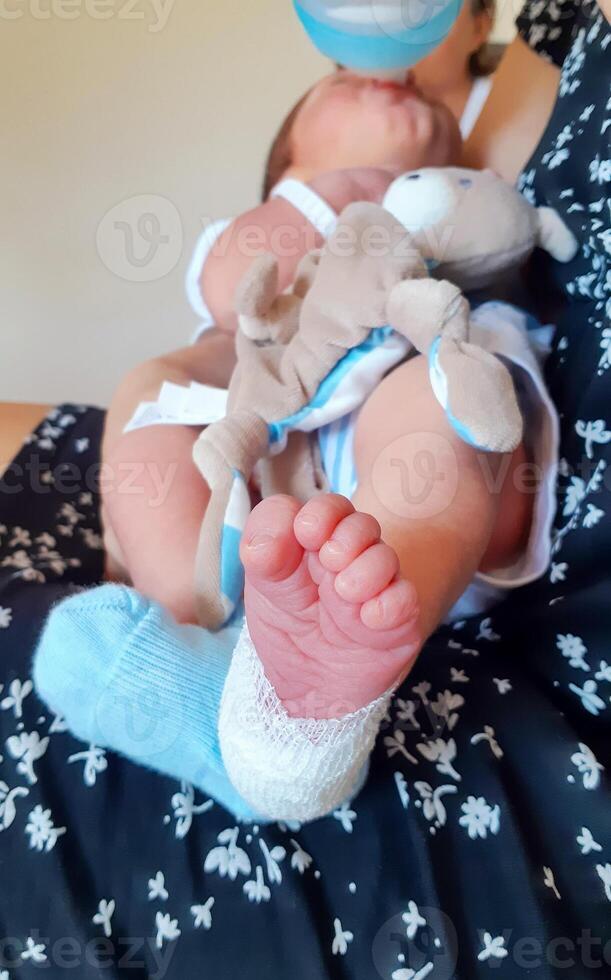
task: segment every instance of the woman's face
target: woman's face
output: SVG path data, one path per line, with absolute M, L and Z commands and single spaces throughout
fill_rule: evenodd
M 445 97 L 470 78 L 470 58 L 488 40 L 493 22 L 491 14 L 486 11 L 473 14 L 472 0 L 464 0 L 460 13 L 452 29 L 443 43 L 413 67 L 412 72 L 415 82 L 426 94 L 436 98 Z
M 356 167 L 391 167 L 403 172 L 424 166 L 447 165 L 458 160 L 461 142 L 457 125 L 450 111 L 440 103 L 427 101 L 411 79 L 404 84 L 377 81 L 359 76 L 345 69 L 341 69 L 320 81 L 308 95 L 295 122 L 292 133 L 293 170 L 305 179 L 326 171 Z

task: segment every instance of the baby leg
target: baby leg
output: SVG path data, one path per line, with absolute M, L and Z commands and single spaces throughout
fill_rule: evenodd
M 521 493 L 513 478 L 524 451 L 506 460 L 481 453 L 462 442 L 448 423 L 431 390 L 425 358 L 417 358 L 400 367 L 381 384 L 362 411 L 355 442 L 359 485 L 353 504 L 335 495 L 324 495 L 301 507 L 289 497 L 269 498 L 254 511 L 243 538 L 242 555 L 246 573 L 246 610 L 250 634 L 267 676 L 290 715 L 301 717 L 337 717 L 338 705 L 344 703 L 348 712 L 362 708 L 405 676 L 426 637 L 432 633 L 481 567 L 509 563 L 519 550 L 529 529 L 532 494 Z
M 393 689 L 407 676 L 427 636 L 434 630 L 480 568 L 508 563 L 515 557 L 529 529 L 532 495 L 521 493 L 514 478 L 524 456 L 523 449 L 507 459 L 477 453 L 458 438 L 432 394 L 425 359 L 417 358 L 397 369 L 378 388 L 362 412 L 355 443 L 359 485 L 354 504 L 336 494 L 321 494 L 302 507 L 291 497 L 268 497 L 253 512 L 243 535 L 241 553 L 246 575 L 245 601 L 248 630 L 237 649 L 226 682 L 219 722 L 222 754 L 233 785 L 255 810 L 269 816 L 303 820 L 319 817 L 359 790 L 378 728 Z
M 200 430 L 186 426 L 157 426 L 125 433 L 123 429 L 139 402 L 156 398 L 162 383 L 167 380 L 186 385 L 193 380 L 218 386 L 227 382 L 233 360 L 233 339 L 221 335 L 184 350 L 150 361 L 131 372 L 116 394 L 108 416 L 103 449 L 103 468 L 101 482 L 106 545 L 110 556 L 109 570 L 112 577 L 124 577 L 146 596 L 164 604 L 180 622 L 196 622 L 193 582 L 195 557 L 202 519 L 209 499 L 209 491 L 192 459 L 192 450 Z
M 390 374 L 368 400 L 361 413 L 354 441 L 359 485 L 353 503 L 358 509 L 372 512 L 380 523 L 384 540 L 397 550 L 402 574 L 413 583 L 419 598 L 421 627 L 424 638 L 432 634 L 477 573 L 510 565 L 521 553 L 531 526 L 536 487 L 524 480 L 528 459 L 523 445 L 507 456 L 479 451 L 462 441 L 448 422 L 431 389 L 427 358 L 415 357 Z

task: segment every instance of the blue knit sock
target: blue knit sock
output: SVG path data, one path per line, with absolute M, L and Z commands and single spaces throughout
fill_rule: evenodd
M 36 651 L 32 676 L 40 697 L 56 712 L 63 716 L 71 732 L 84 741 L 119 752 L 133 761 L 170 776 L 189 782 L 230 810 L 239 819 L 256 819 L 254 814 L 234 790 L 224 770 L 217 734 L 217 716 L 226 673 L 240 632 L 241 616 L 216 634 L 194 626 L 178 625 L 159 605 L 120 585 L 106 585 L 68 598 L 52 610 Z

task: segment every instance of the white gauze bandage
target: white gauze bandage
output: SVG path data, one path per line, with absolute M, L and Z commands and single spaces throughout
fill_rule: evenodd
M 288 715 L 265 674 L 245 624 L 234 653 L 221 702 L 219 720 L 220 745 L 226 770 L 235 788 L 256 813 L 266 819 L 305 822 L 328 814 L 359 791 L 366 775 L 368 760 L 382 720 L 388 709 L 392 691 L 387 692 L 369 705 L 338 720 L 295 719 Z

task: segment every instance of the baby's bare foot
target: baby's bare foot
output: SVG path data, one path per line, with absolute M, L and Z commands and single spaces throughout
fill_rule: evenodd
M 326 493 L 302 506 L 288 495 L 266 498 L 254 509 L 243 535 L 241 556 L 246 572 L 245 605 L 250 634 L 266 674 L 289 714 L 294 717 L 339 718 L 368 704 L 405 677 L 421 647 L 417 597 L 413 586 L 401 577 L 396 552 L 380 540 L 380 527 L 372 516 L 357 512 L 346 498 Z

